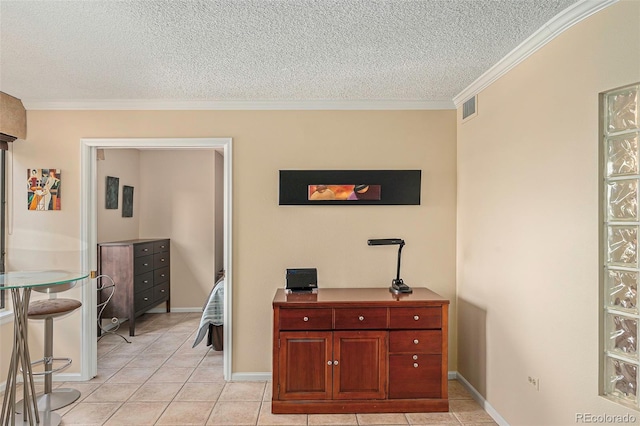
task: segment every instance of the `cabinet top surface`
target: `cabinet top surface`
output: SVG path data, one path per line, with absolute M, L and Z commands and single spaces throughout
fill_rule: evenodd
M 107 242 L 98 243 L 98 245 L 104 246 L 105 245 L 123 245 L 136 244 L 154 242 L 166 240 L 168 241 L 170 239 L 166 238 L 154 238 L 152 239 L 136 239 L 119 241 Z
M 329 305 L 333 306 L 343 304 L 348 305 L 356 303 L 363 303 L 382 306 L 394 306 L 411 305 L 417 303 L 424 305 L 436 305 L 449 304 L 449 300 L 426 288 L 422 287 L 414 287 L 412 294 L 403 294 L 397 295 L 392 293 L 386 288 L 328 288 L 318 289 L 317 294 L 303 293 L 285 293 L 285 289 L 278 289 L 273 300 L 273 306 L 316 306 Z

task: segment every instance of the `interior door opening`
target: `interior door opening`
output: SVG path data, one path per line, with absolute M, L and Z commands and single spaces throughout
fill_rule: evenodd
M 223 155 L 223 214 L 222 263 L 225 274 L 224 317 L 223 358 L 223 371 L 225 380 L 231 380 L 232 340 L 231 308 L 233 271 L 231 269 L 231 181 L 231 138 L 186 138 L 184 139 L 81 139 L 82 186 L 81 191 L 82 224 L 81 237 L 84 246 L 82 264 L 86 270 L 96 270 L 97 263 L 95 246 L 97 246 L 97 209 L 103 205 L 97 196 L 97 185 L 105 183 L 97 181 L 97 166 L 98 150 L 121 149 L 154 150 L 216 150 Z M 84 285 L 82 296 L 83 301 L 81 379 L 86 381 L 97 374 L 97 329 L 96 325 L 97 311 L 97 298 L 95 285 Z

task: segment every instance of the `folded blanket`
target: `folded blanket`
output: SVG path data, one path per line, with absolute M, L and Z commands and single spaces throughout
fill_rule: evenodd
M 207 301 L 204 306 L 198 332 L 192 347 L 194 348 L 202 341 L 208 330 L 209 325 L 211 324 L 215 326 L 223 325 L 224 309 L 224 278 L 221 278 L 215 285 L 211 291 Z

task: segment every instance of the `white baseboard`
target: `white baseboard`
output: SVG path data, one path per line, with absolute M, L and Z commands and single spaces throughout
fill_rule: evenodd
M 268 372 L 250 372 L 248 373 L 232 373 L 231 377 L 231 381 L 272 381 L 272 373 Z
M 499 426 L 510 426 L 506 420 L 492 407 L 490 403 L 486 401 L 482 395 L 458 372 L 449 372 L 449 378 L 453 374 L 455 379 L 459 381 L 470 392 L 472 396 L 483 408 L 494 420 Z
M 184 313 L 202 313 L 203 311 L 202 307 L 196 307 L 178 308 L 172 307 L 169 312 Z M 158 307 L 154 308 L 145 312 L 149 313 L 166 313 L 166 308 L 158 306 Z

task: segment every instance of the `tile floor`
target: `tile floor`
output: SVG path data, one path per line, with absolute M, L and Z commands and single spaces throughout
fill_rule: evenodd
M 98 342 L 98 376 L 87 382 L 54 383 L 54 387 L 71 387 L 81 391 L 82 397 L 73 404 L 56 411 L 62 416 L 62 425 L 106 425 L 110 426 L 139 425 L 231 425 L 235 426 L 248 425 L 448 425 L 485 426 L 497 424 L 473 399 L 463 386 L 455 380 L 449 381 L 450 413 L 347 414 L 341 415 L 274 415 L 270 413 L 271 382 L 224 382 L 222 352 L 216 352 L 206 346 L 206 339 L 195 348 L 191 348 L 200 319 L 199 313 L 172 313 L 167 314 L 146 314 L 139 318 L 136 327 L 136 336 L 131 338 L 131 345 L 115 335 L 107 335 Z M 118 332 L 128 335 L 126 324 Z

